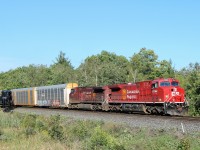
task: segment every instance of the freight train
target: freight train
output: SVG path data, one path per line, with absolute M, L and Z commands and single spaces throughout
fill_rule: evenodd
M 109 85 L 97 87 L 78 87 L 78 84 L 74 83 L 63 84 L 48 86 L 25 88 L 2 91 L 1 99 L 1 103 L 2 107 L 19 106 L 46 107 L 60 108 L 77 109 L 108 111 L 133 112 L 141 112 L 147 114 L 179 115 L 182 116 L 186 115 L 188 111 L 188 104 L 185 97 L 185 93 L 184 89 L 180 87 L 178 80 L 171 78 L 163 79 L 165 78 L 157 78 L 159 79 L 138 82 L 134 83 L 128 83 Z

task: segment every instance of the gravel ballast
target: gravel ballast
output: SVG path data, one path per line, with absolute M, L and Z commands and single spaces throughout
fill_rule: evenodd
M 57 115 L 57 114 L 75 119 L 86 120 L 95 120 L 99 121 L 110 122 L 120 124 L 124 124 L 133 127 L 141 127 L 153 129 L 176 130 L 181 132 L 188 133 L 200 132 L 200 119 L 189 119 L 182 117 L 161 116 L 152 116 L 148 115 L 132 114 L 120 113 L 100 112 L 87 111 L 79 110 L 67 110 L 57 109 L 37 108 L 26 108 L 20 107 L 14 109 L 15 112 L 26 113 L 32 113 L 40 115 L 49 115 L 47 116 L 53 115 Z

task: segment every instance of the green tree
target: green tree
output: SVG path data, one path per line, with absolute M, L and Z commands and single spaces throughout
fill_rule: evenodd
M 22 88 L 38 86 L 44 85 L 48 85 L 49 77 L 49 70 L 46 66 L 42 65 L 37 65 L 39 66 L 33 65 L 29 65 L 28 67 L 22 66 L 24 67 L 18 67 L 17 69 L 13 70 L 11 70 L 7 72 L 1 74 L 0 84 L 2 87 L 2 89 L 7 89 Z
M 154 73 L 154 77 L 162 77 L 167 78 L 171 77 L 174 78 L 175 76 L 175 70 L 172 66 L 172 62 L 171 60 L 167 61 L 168 60 L 163 60 L 157 63 L 159 64 L 157 65 L 155 71 L 156 69 L 155 75 Z
M 87 85 L 94 86 L 98 86 L 103 85 L 116 83 L 127 82 L 128 80 L 128 76 L 129 72 L 128 69 L 129 63 L 127 59 L 123 56 L 118 56 L 114 53 L 111 53 L 106 51 L 102 51 L 101 54 L 91 56 L 86 58 L 82 64 L 81 64 L 77 70 L 78 74 L 78 80 L 80 84 L 85 86 Z
M 69 66 L 73 68 L 71 64 L 71 63 L 67 57 L 64 56 L 67 55 L 63 52 L 61 50 L 57 58 L 56 57 L 56 61 L 54 63 L 55 65 L 59 64 Z
M 144 48 L 143 48 L 138 52 L 140 53 L 134 53 L 134 54 L 131 58 L 130 63 L 131 61 L 131 73 L 133 77 L 134 81 L 140 81 L 150 79 L 154 79 L 160 77 L 164 77 L 166 78 L 175 76 L 175 70 L 172 66 L 172 62 L 170 59 L 169 61 L 165 60 L 158 61 L 158 57 L 153 50 Z
M 27 69 L 26 74 L 28 79 L 27 82 L 27 86 L 25 87 L 30 87 L 41 86 L 50 85 L 51 77 L 50 78 L 51 73 L 49 68 L 47 66 L 43 65 L 37 65 L 39 66 L 33 65 L 29 65 L 29 67 L 27 67 Z
M 200 64 L 198 63 L 194 63 L 196 64 L 191 64 L 189 65 L 189 69 L 188 69 L 190 73 L 188 77 L 188 80 L 186 84 L 186 89 L 187 95 L 190 100 L 190 112 L 194 115 L 200 115 Z
M 134 71 L 135 77 L 135 81 L 139 81 L 148 79 L 152 79 L 156 77 L 155 76 L 156 67 L 158 64 L 158 57 L 154 52 L 153 50 L 149 50 L 145 48 L 143 48 L 136 54 L 135 52 L 133 56 L 132 56 L 130 61 L 132 65 L 132 71 Z
M 51 84 L 61 84 L 69 82 L 74 82 L 76 79 L 75 78 L 73 66 L 72 67 L 71 63 L 68 58 L 65 57 L 65 53 L 63 53 L 62 50 L 56 59 L 56 63 L 55 61 L 54 64 L 50 66 L 51 72 Z

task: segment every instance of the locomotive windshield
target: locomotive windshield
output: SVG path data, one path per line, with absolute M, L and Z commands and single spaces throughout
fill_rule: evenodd
M 179 86 L 178 82 L 173 81 L 171 84 L 173 86 Z
M 162 82 L 161 81 L 160 86 L 163 87 L 170 86 L 170 82 L 166 81 Z
M 175 86 L 179 86 L 179 83 L 174 81 L 170 83 L 171 82 L 165 81 L 163 82 L 161 82 L 160 85 L 162 87 Z

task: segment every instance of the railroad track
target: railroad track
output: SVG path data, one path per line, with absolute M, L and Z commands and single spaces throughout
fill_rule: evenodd
M 173 119 L 185 120 L 192 121 L 200 121 L 200 117 L 196 117 L 186 116 L 169 116 Z

